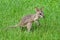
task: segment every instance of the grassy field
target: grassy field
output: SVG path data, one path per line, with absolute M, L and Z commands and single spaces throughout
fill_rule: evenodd
M 0 0 L 0 40 L 60 40 L 60 7 L 59 9 L 60 5 L 60 0 Z M 24 27 L 24 32 L 23 30 L 22 32 L 20 27 L 10 29 L 6 31 L 2 28 L 4 28 L 14 25 L 18 23 L 22 17 L 28 14 L 32 14 L 33 13 L 34 15 L 35 11 L 35 8 L 34 10 L 35 7 L 42 8 L 40 7 L 44 7 L 43 11 L 45 16 L 45 19 L 43 18 L 40 19 L 40 24 L 42 24 L 38 27 L 33 23 L 31 31 L 28 33 L 26 29 Z

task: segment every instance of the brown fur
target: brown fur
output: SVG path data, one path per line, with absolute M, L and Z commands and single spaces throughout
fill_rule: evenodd
M 35 8 L 36 12 L 36 14 L 26 15 L 28 16 L 23 17 L 21 21 L 20 22 L 20 26 L 23 26 L 21 27 L 26 26 L 28 31 L 30 31 L 32 24 L 32 22 L 36 22 L 38 25 L 38 21 L 37 21 L 39 18 L 44 16 L 42 10 L 43 9 L 39 10 L 38 8 Z
M 23 27 L 26 26 L 28 31 L 30 31 L 30 30 L 32 26 L 32 22 L 36 22 L 38 25 L 38 21 L 37 20 L 42 17 L 44 16 L 41 8 L 40 10 L 37 8 L 35 8 L 36 14 L 34 14 L 28 15 L 22 18 L 18 25 L 15 25 L 15 27 L 19 25 L 19 26 Z

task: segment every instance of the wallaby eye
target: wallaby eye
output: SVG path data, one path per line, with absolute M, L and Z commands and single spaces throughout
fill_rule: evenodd
M 40 14 L 41 16 L 41 13 Z

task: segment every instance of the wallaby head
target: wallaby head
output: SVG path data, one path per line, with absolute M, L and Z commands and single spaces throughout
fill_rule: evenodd
M 36 15 L 37 15 L 42 18 L 43 16 L 44 18 L 43 9 L 44 8 L 37 9 L 39 8 L 35 7 Z

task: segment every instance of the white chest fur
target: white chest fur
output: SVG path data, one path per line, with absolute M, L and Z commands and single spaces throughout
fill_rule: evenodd
M 36 15 L 35 14 L 34 21 L 38 20 L 39 17 Z

